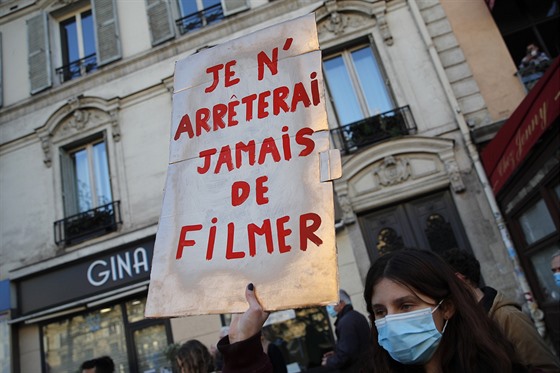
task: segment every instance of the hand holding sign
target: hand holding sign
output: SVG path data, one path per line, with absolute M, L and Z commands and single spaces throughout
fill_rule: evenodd
M 229 330 L 229 340 L 230 344 L 245 340 L 255 335 L 261 330 L 269 315 L 270 314 L 264 311 L 256 296 L 254 285 L 251 283 L 246 287 L 245 294 L 249 308 L 242 314 L 237 314 L 233 315 Z
M 338 278 L 335 247 L 333 195 L 331 182 L 340 172 L 339 154 L 330 150 L 321 71 L 321 60 L 314 16 L 308 15 L 212 48 L 178 61 L 176 66 L 169 164 L 164 198 L 155 247 L 146 317 L 180 316 L 196 314 L 242 312 L 246 309 L 245 295 L 240 291 L 249 281 L 259 284 L 259 300 L 266 311 L 330 303 L 338 297 Z

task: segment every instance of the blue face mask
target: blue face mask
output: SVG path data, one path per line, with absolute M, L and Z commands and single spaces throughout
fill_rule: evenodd
M 337 312 L 335 310 L 333 305 L 327 305 L 326 308 L 328 313 L 332 318 L 336 318 L 337 316 Z
M 447 325 L 447 319 L 441 334 L 436 327 L 432 315 L 443 301 L 443 300 L 432 310 L 428 308 L 401 314 L 389 315 L 381 319 L 375 320 L 375 325 L 378 332 L 378 342 L 391 356 L 395 360 L 403 364 L 423 364 L 430 360 L 439 345 L 442 335 Z
M 560 287 L 560 272 L 557 272 L 553 274 L 555 281 L 557 286 Z

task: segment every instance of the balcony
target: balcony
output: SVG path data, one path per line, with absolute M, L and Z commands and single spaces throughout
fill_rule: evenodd
M 74 215 L 58 221 L 54 222 L 54 229 L 55 243 L 58 245 L 62 244 L 66 246 L 72 245 L 89 239 L 104 235 L 117 230 L 118 224 L 122 224 L 120 212 L 120 201 L 114 201 L 114 202 Z
M 371 145 L 389 138 L 412 134 L 416 133 L 417 128 L 409 106 L 406 106 L 374 116 L 331 130 L 335 147 L 339 149 L 344 154 L 349 154 L 354 152 L 361 148 Z
M 72 62 L 55 70 L 57 75 L 58 75 L 61 83 L 80 77 L 85 75 L 91 71 L 97 70 L 97 59 L 95 53 L 80 59 Z
M 191 31 L 202 28 L 211 24 L 218 22 L 224 18 L 224 13 L 221 4 L 217 4 L 200 11 L 190 14 L 175 21 L 178 27 L 181 34 L 184 34 Z

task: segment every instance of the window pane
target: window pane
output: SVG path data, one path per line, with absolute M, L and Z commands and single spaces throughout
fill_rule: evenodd
M 155 372 L 171 371 L 171 365 L 165 356 L 164 351 L 168 344 L 164 324 L 160 324 L 134 331 L 134 341 L 138 362 L 138 371 L 146 373 Z
M 555 282 L 551 268 L 551 263 L 552 255 L 557 252 L 560 248 L 559 244 L 557 243 L 550 246 L 534 255 L 532 255 L 530 259 L 532 263 L 535 272 L 538 278 L 546 300 L 551 301 L 560 302 L 560 287 Z
M 49 373 L 76 372 L 84 361 L 105 355 L 111 356 L 115 363 L 115 373 L 128 373 L 128 361 L 123 320 L 120 306 L 114 306 L 83 314 L 57 322 L 51 323 L 43 327 L 43 341 L 46 361 Z
M 182 0 L 180 2 L 180 6 L 183 17 L 189 15 L 198 11 L 196 1 L 194 0 Z
M 139 321 L 144 320 L 144 315 L 145 309 L 146 298 L 136 299 L 126 302 L 127 317 L 129 323 L 133 323 Z
M 89 167 L 86 148 L 73 154 L 74 168 L 76 179 L 76 186 L 78 201 L 79 212 L 87 211 L 93 207 L 92 200 L 92 192 L 89 174 Z
M 393 108 L 386 89 L 385 83 L 371 49 L 366 47 L 351 53 L 352 57 L 362 90 L 366 99 L 370 116 L 376 115 L 393 109 Z
M 93 146 L 94 166 L 95 183 L 96 183 L 97 206 L 103 205 L 112 202 L 109 173 L 105 143 L 101 142 Z
M 96 53 L 95 44 L 95 40 L 93 22 L 92 11 L 89 11 L 82 13 L 81 18 L 82 23 L 82 27 L 84 51 L 84 57 L 94 54 Z
M 220 4 L 221 4 L 221 0 L 203 0 L 203 3 L 204 9 Z
M 334 100 L 335 107 L 338 117 L 341 126 L 349 124 L 364 118 L 360 108 L 356 94 L 346 67 L 342 57 L 339 56 L 334 58 L 324 61 L 325 73 L 330 90 L 330 93 Z
M 544 201 L 541 199 L 519 217 L 519 221 L 526 240 L 529 245 L 554 232 L 555 228 L 553 221 Z
M 62 47 L 65 52 L 63 56 L 65 66 L 66 65 L 79 59 L 78 37 L 77 33 L 76 20 L 74 16 L 68 20 L 61 23 L 61 29 Z

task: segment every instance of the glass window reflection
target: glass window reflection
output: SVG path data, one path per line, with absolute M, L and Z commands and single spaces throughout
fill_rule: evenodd
M 525 239 L 528 244 L 531 244 L 547 236 L 555 231 L 555 226 L 544 200 L 541 199 L 524 212 L 519 218 L 519 222 L 524 235 Z
M 124 373 L 128 371 L 128 360 L 124 328 L 120 306 L 110 306 L 99 310 L 82 314 L 60 321 L 47 324 L 43 328 L 43 345 L 46 362 L 49 368 L 49 373 L 74 372 L 81 363 L 92 358 L 107 355 L 115 361 L 116 372 Z
M 552 255 L 560 250 L 560 246 L 558 243 L 550 246 L 534 255 L 532 255 L 530 259 L 538 279 L 545 298 L 548 301 L 560 302 L 560 288 L 555 282 L 551 268 L 551 263 Z
M 335 56 L 324 59 L 324 69 L 326 80 L 340 126 L 347 125 L 394 109 L 384 77 L 370 45 L 364 47 L 345 50 Z
M 334 100 L 335 109 L 337 113 L 340 125 L 346 125 L 362 119 L 365 116 L 361 113 L 361 109 L 353 86 L 342 56 L 339 56 L 325 61 L 324 64 L 326 77 L 329 85 L 329 91 Z
M 380 114 L 392 110 L 392 105 L 387 92 L 385 83 L 371 49 L 369 48 L 363 48 L 351 53 L 354 64 L 356 69 L 360 84 L 367 102 L 369 114 L 370 116 Z

